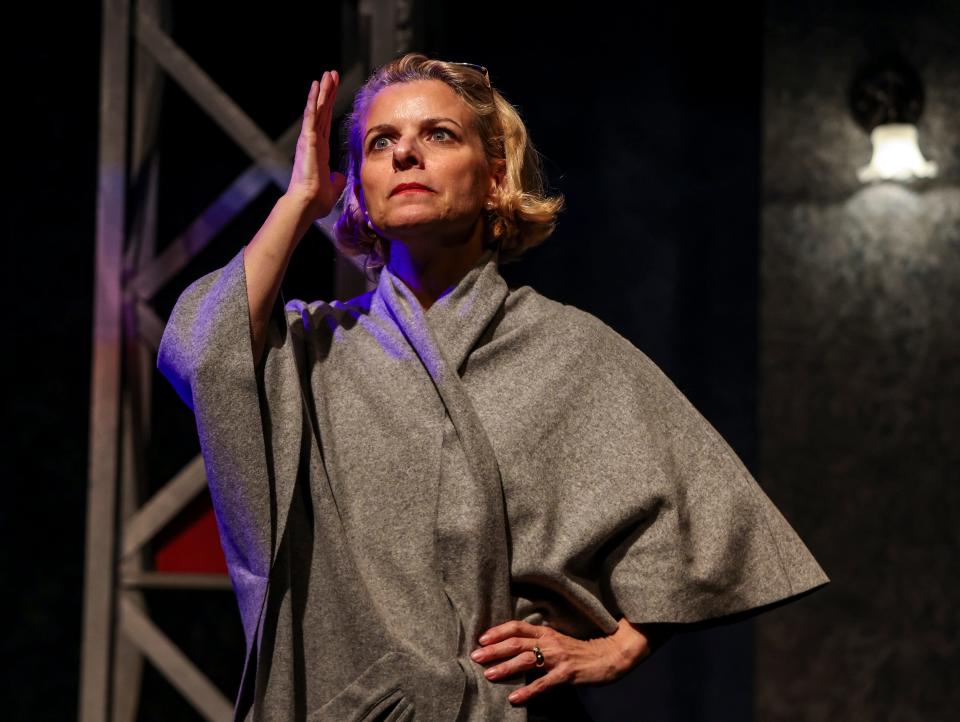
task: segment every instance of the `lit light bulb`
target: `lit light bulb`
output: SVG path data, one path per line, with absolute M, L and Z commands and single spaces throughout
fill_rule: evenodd
M 871 132 L 873 151 L 870 163 L 857 171 L 861 183 L 879 180 L 910 180 L 916 178 L 929 178 L 937 175 L 937 164 L 924 158 L 918 146 L 918 133 L 915 125 L 906 123 L 889 123 L 876 126 Z

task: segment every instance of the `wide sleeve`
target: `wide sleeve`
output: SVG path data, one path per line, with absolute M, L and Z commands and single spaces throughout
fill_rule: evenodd
M 560 393 L 544 410 L 550 419 L 550 433 L 540 439 L 552 493 L 547 496 L 554 531 L 540 536 L 539 549 L 548 549 L 565 584 L 580 591 L 581 607 L 590 611 L 595 597 L 610 616 L 601 613 L 599 625 L 609 633 L 621 615 L 633 623 L 691 623 L 749 616 L 775 604 L 798 598 L 830 581 L 802 540 L 717 431 L 647 356 L 596 318 L 568 306 L 582 338 Z
M 226 265 L 196 280 L 183 291 L 170 314 L 159 346 L 157 367 L 193 412 L 222 544 L 248 637 L 254 629 L 270 567 L 277 526 L 275 489 L 278 476 L 295 473 L 301 425 L 299 377 L 294 361 L 297 314 L 286 314 L 279 299 L 271 322 L 264 355 L 258 368 L 254 367 L 243 254 L 242 248 Z M 275 454 L 278 444 L 286 445 L 290 454 Z

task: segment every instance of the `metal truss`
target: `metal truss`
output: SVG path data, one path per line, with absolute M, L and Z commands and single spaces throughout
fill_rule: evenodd
M 238 214 L 272 182 L 285 191 L 301 122 L 300 113 L 278 139 L 270 138 L 164 30 L 170 4 L 161 0 L 103 0 L 101 86 L 92 375 L 91 383 L 86 550 L 79 716 L 80 722 L 131 721 L 138 711 L 143 660 L 148 659 L 206 720 L 231 720 L 234 706 L 150 618 L 143 599 L 144 588 L 173 587 L 197 590 L 231 588 L 227 575 L 174 574 L 151 571 L 145 546 L 207 486 L 203 463 L 199 454 L 147 500 L 145 451 L 151 435 L 151 384 L 164 323 L 151 306 L 152 299 Z M 164 73 L 175 81 L 251 159 L 252 163 L 161 251 L 157 251 L 156 224 L 158 174 L 156 132 Z M 344 41 L 343 73 L 334 113 L 342 115 L 371 69 L 410 49 L 413 0 L 342 0 Z M 364 292 L 363 277 L 338 253 L 335 270 L 337 298 Z M 330 234 L 336 212 L 316 224 Z

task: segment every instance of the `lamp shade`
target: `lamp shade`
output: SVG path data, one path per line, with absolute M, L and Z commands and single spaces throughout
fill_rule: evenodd
M 916 178 L 933 178 L 937 172 L 937 164 L 924 158 L 918 146 L 918 133 L 915 125 L 906 123 L 889 123 L 876 126 L 870 133 L 873 149 L 870 163 L 858 170 L 858 178 L 863 182 L 886 180 L 897 180 L 904 181 Z

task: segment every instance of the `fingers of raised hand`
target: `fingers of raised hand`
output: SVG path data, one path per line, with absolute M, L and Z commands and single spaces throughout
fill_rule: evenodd
M 304 128 L 312 127 L 318 103 L 318 98 L 327 74 L 325 72 L 319 83 L 315 80 L 312 81 L 308 92 L 308 97 L 303 114 Z
M 327 71 L 324 74 L 317 103 L 317 129 L 325 140 L 329 135 L 336 95 L 339 84 L 339 74 L 335 71 Z
M 315 80 L 311 82 L 307 101 L 303 115 L 303 127 L 305 131 L 324 130 L 328 131 L 337 88 L 339 84 L 339 75 L 334 71 L 325 71 L 319 82 Z

